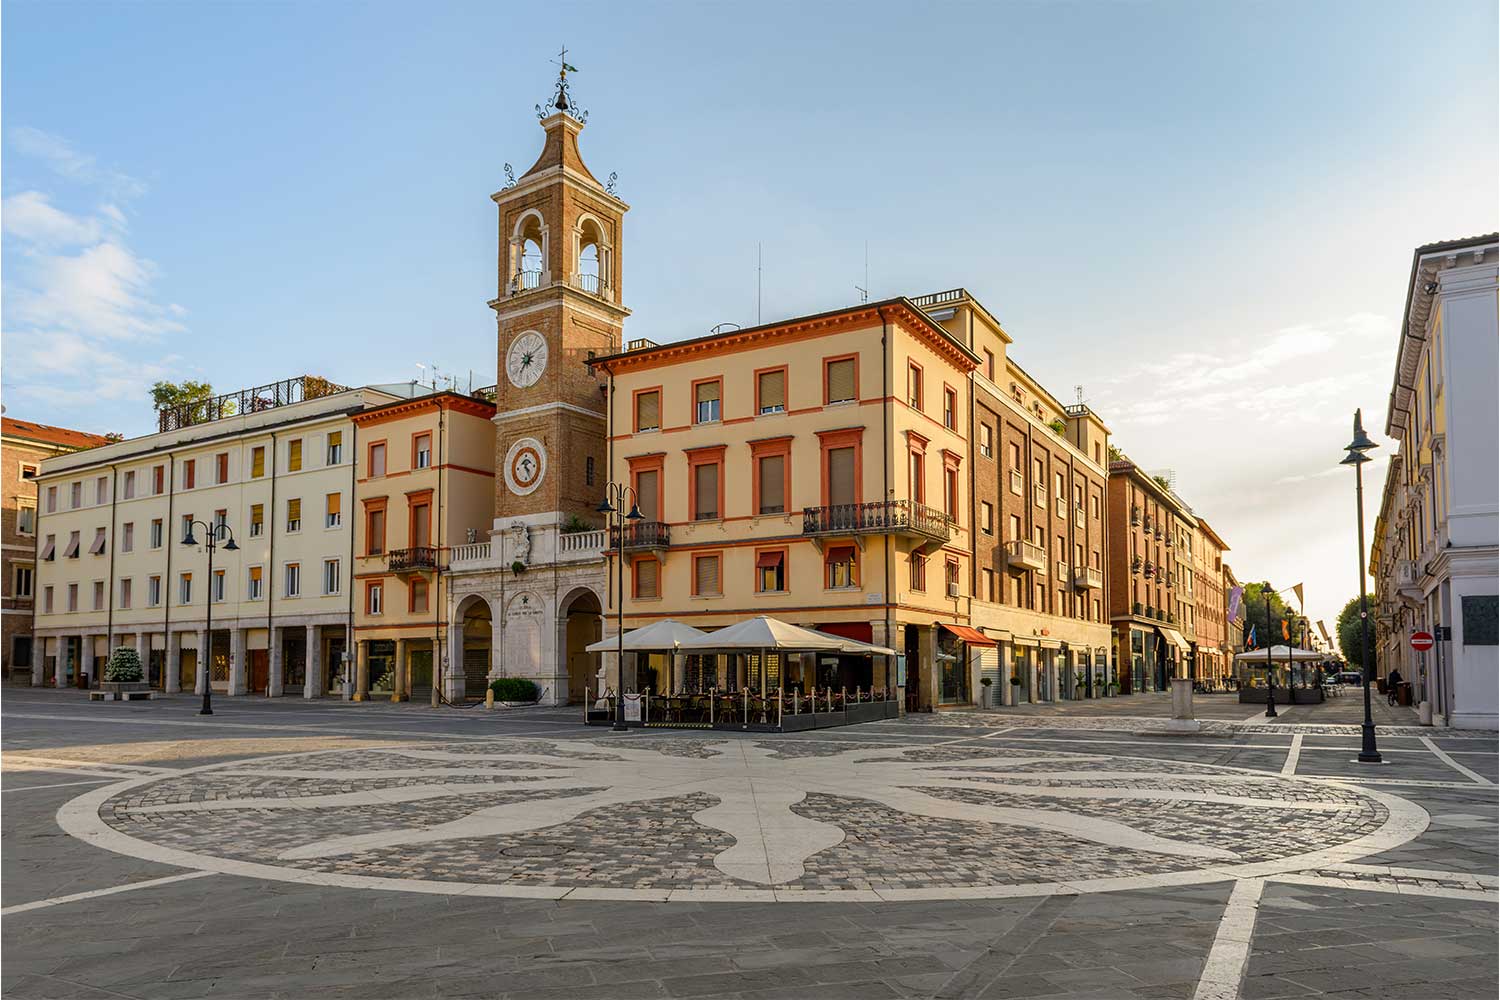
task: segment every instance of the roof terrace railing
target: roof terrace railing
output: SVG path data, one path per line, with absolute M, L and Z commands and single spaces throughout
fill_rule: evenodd
M 318 376 L 304 375 L 256 387 L 239 390 L 205 399 L 182 403 L 158 409 L 158 432 L 171 431 L 228 417 L 254 413 L 347 391 L 349 387 L 337 384 Z

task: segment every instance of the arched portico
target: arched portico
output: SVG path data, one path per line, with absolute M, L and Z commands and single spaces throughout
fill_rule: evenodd
M 488 684 L 491 670 L 493 642 L 493 616 L 488 601 L 480 595 L 471 594 L 460 599 L 455 606 L 449 644 L 450 655 L 445 687 L 447 697 L 452 700 L 468 697 L 482 697 Z
M 557 649 L 559 653 L 558 675 L 567 677 L 566 702 L 571 704 L 588 700 L 598 694 L 596 687 L 597 665 L 594 654 L 587 653 L 586 647 L 602 637 L 602 614 L 603 602 L 599 594 L 591 587 L 579 586 L 568 592 L 559 602 L 557 615 L 558 633 Z

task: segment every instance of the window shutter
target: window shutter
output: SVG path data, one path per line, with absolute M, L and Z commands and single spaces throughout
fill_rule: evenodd
M 341 444 L 341 431 L 333 431 L 329 433 L 327 442 L 329 448 L 339 447 Z
M 254 504 L 251 508 L 251 524 L 258 524 L 263 523 L 264 518 L 263 514 L 264 508 L 262 504 Z
M 828 363 L 827 369 L 827 394 L 830 402 L 848 401 L 855 399 L 855 359 L 845 359 Z
M 386 473 L 386 451 L 384 443 L 370 446 L 370 458 L 368 474 L 372 477 L 383 477 Z
M 636 597 L 641 598 L 654 598 L 658 596 L 659 572 L 659 563 L 652 559 L 637 561 L 635 567 Z
M 768 410 L 776 408 L 785 408 L 785 370 L 778 369 L 774 371 L 765 372 L 760 375 L 759 394 L 759 405 L 762 410 Z
M 701 464 L 694 467 L 696 501 L 694 515 L 696 519 L 711 519 L 720 516 L 718 508 L 718 476 L 719 468 L 717 464 Z
M 760 482 L 759 513 L 782 513 L 785 509 L 785 488 L 784 465 L 785 457 L 781 455 L 773 455 L 760 458 Z
M 255 447 L 252 452 L 252 477 L 262 477 L 265 473 L 265 447 Z
M 326 513 L 331 516 L 337 515 L 341 514 L 341 493 L 332 493 L 327 495 L 326 500 Z
M 657 508 L 659 491 L 659 473 L 655 470 L 640 472 L 636 477 L 636 488 L 638 495 L 638 505 L 647 521 L 660 521 L 659 512 Z
M 637 397 L 637 428 L 643 430 L 660 428 L 660 397 L 659 392 L 654 392 L 643 393 Z
M 855 457 L 853 448 L 836 448 L 828 451 L 829 504 L 834 505 L 855 504 Z
M 715 594 L 719 592 L 719 556 L 706 556 L 697 558 L 695 563 L 696 579 L 696 588 L 695 593 L 702 595 Z
M 695 388 L 696 402 L 701 403 L 720 400 L 721 383 L 716 381 L 697 384 Z
M 297 471 L 301 469 L 302 465 L 302 441 L 299 439 L 288 442 L 288 467 L 289 471 Z
M 288 521 L 295 521 L 300 520 L 301 514 L 301 505 L 300 498 L 288 499 Z

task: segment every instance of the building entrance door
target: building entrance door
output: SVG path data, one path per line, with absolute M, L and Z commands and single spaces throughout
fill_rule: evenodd
M 412 648 L 408 653 L 409 685 L 412 701 L 426 701 L 430 699 L 433 676 L 432 663 L 432 652 L 430 648 Z
M 921 710 L 922 669 L 920 655 L 920 634 L 918 626 L 906 625 L 905 630 L 906 684 L 905 688 L 907 713 L 913 713 Z
M 264 649 L 247 650 L 248 668 L 248 692 L 254 694 L 264 694 L 268 690 L 269 682 L 269 665 L 268 650 Z
M 179 682 L 180 690 L 184 692 L 194 692 L 196 688 L 197 660 L 197 649 L 180 649 L 179 660 Z

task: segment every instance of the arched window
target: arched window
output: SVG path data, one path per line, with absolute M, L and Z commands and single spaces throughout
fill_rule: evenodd
M 575 237 L 576 259 L 573 282 L 575 286 L 588 293 L 603 296 L 608 295 L 609 247 L 602 223 L 590 216 L 580 218 Z
M 540 214 L 533 210 L 524 213 L 517 222 L 511 241 L 511 269 L 510 290 L 511 294 L 541 287 L 547 268 L 546 262 L 548 239 L 548 232 Z

